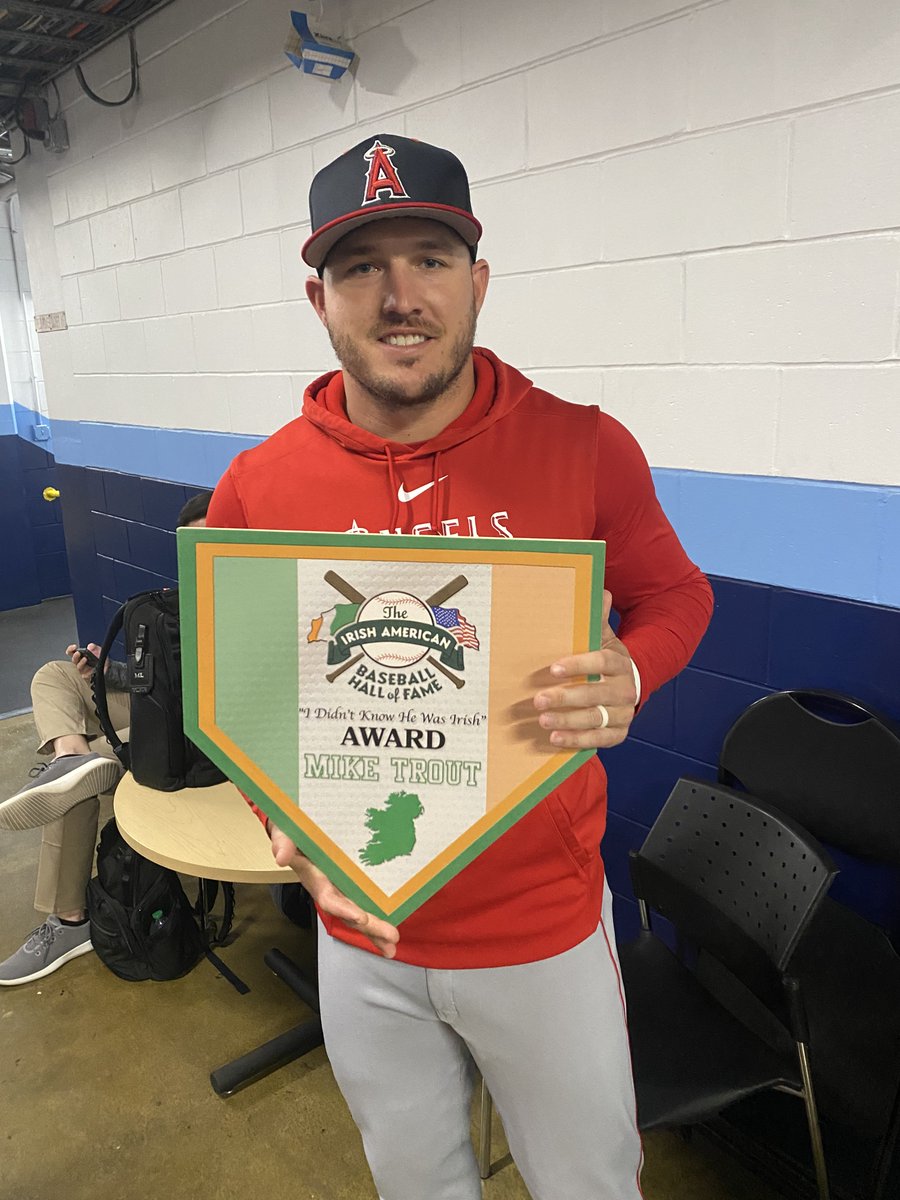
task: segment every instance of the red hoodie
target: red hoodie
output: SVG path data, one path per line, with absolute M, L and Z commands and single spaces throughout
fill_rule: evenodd
M 570 404 L 542 391 L 485 349 L 474 350 L 476 390 L 466 411 L 434 438 L 417 446 L 392 443 L 351 424 L 346 415 L 341 372 L 325 375 L 308 388 L 301 415 L 258 446 L 237 456 L 216 488 L 206 523 L 212 527 L 607 540 L 606 584 L 621 619 L 619 634 L 640 671 L 643 699 L 686 666 L 710 619 L 712 600 L 708 582 L 686 556 L 657 501 L 647 463 L 637 443 L 621 424 L 597 408 Z M 599 848 L 606 822 L 606 776 L 598 757 L 585 764 L 401 924 L 398 960 L 443 969 L 508 965 L 542 959 L 568 950 L 595 931 L 600 915 L 603 869 Z M 327 930 L 343 941 L 372 950 L 369 941 L 324 915 Z

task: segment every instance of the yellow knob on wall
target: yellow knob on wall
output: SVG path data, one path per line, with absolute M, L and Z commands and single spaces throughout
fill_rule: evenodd
M 45 501 L 53 501 L 59 498 L 60 494 L 59 490 L 51 486 L 49 486 L 43 489 L 42 496 Z

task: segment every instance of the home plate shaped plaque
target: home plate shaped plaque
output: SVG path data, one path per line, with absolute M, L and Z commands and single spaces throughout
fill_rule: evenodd
M 532 696 L 552 681 L 547 669 L 556 658 L 600 647 L 604 543 L 593 542 L 361 535 L 189 528 L 178 532 L 185 731 L 345 893 L 367 910 L 398 924 L 595 752 L 558 751 L 538 724 Z

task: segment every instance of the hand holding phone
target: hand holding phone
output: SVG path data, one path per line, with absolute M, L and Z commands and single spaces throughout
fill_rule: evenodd
M 99 660 L 97 656 L 92 650 L 85 646 L 86 647 L 77 647 L 76 652 L 84 658 L 89 666 L 93 669 L 98 665 Z

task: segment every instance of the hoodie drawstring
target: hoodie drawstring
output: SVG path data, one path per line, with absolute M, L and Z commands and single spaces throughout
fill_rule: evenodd
M 391 513 L 389 527 L 391 531 L 398 529 L 400 522 L 400 510 L 399 485 L 396 473 L 394 457 L 390 445 L 386 444 L 384 448 L 387 461 L 389 484 L 391 491 Z
M 438 484 L 441 454 L 441 450 L 437 450 L 434 455 L 433 461 L 432 484 L 432 499 L 431 526 L 435 534 L 441 533 L 441 528 L 439 519 L 440 515 L 441 507 Z

